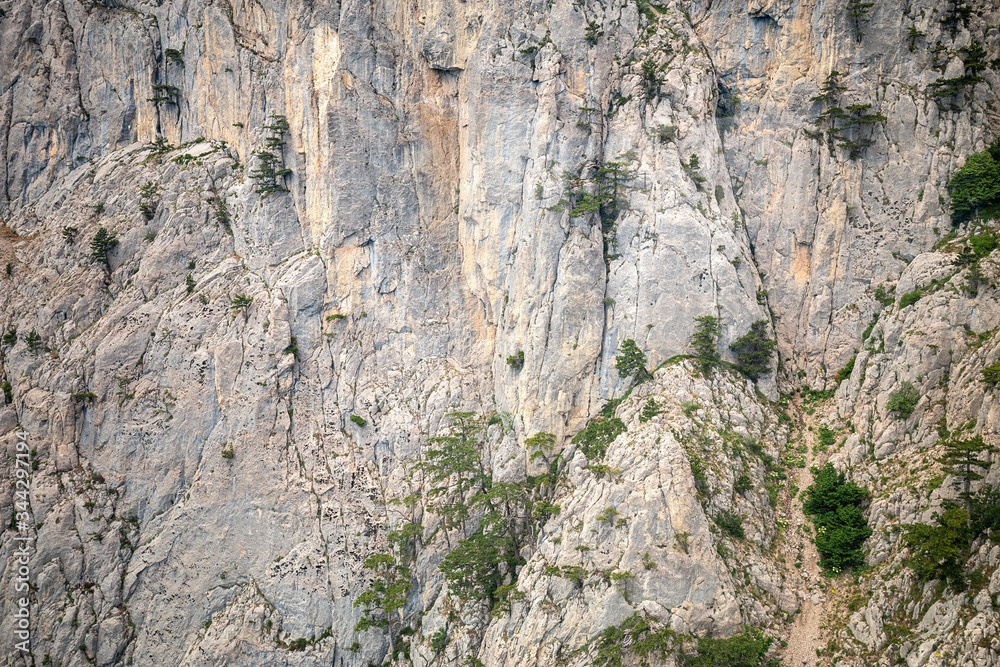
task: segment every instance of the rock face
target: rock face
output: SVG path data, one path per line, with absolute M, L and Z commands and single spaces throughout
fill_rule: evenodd
M 995 439 L 1000 415 L 979 372 L 997 359 L 996 253 L 981 258 L 982 284 L 970 292 L 952 263 L 962 239 L 933 248 L 950 230 L 947 176 L 996 135 L 1000 8 L 984 0 L 955 15 L 930 0 L 876 4 L 852 19 L 846 0 L 721 3 L 423 1 L 413 3 L 11 0 L 0 7 L 0 185 L 0 330 L 11 334 L 0 347 L 0 438 L 8 455 L 0 511 L 13 517 L 0 542 L 8 564 L 21 536 L 31 536 L 31 655 L 15 652 L 10 664 L 113 665 L 367 665 L 408 656 L 414 664 L 589 665 L 595 635 L 637 614 L 677 633 L 724 636 L 749 623 L 779 637 L 800 602 L 779 557 L 787 495 L 778 490 L 779 462 L 793 451 L 791 428 L 770 402 L 803 384 L 823 390 L 858 349 L 854 368 L 822 415 L 849 436 L 831 459 L 871 490 L 868 605 L 851 609 L 839 664 L 861 664 L 892 651 L 910 664 L 997 664 L 997 547 L 982 539 L 968 561 L 989 583 L 963 594 L 932 585 L 902 601 L 890 587 L 914 586 L 894 525 L 930 520 L 954 491 L 917 486 L 939 474 L 940 423 Z M 566 465 L 558 506 L 506 580 L 519 594 L 497 615 L 448 596 L 438 565 L 452 546 L 414 468 L 457 409 L 492 415 L 487 462 L 497 480 L 520 482 L 539 473 L 524 440 L 549 431 Z M 389 532 L 408 520 L 423 528 L 403 615 L 413 634 L 358 631 L 358 597 L 372 585 L 366 558 L 387 548 Z M 726 370 L 704 374 L 685 361 L 696 316 L 720 317 L 722 354 L 759 319 L 776 335 L 782 363 L 754 384 Z M 592 462 L 571 440 L 609 400 L 627 395 L 615 358 L 626 339 L 634 339 L 656 374 L 614 407 L 626 429 Z M 895 419 L 885 404 L 904 380 L 923 395 L 912 417 Z M 955 97 L 934 96 L 934 81 L 972 71 L 976 43 L 983 48 L 975 80 Z M 19 432 L 31 445 L 29 491 L 16 488 Z M 13 638 L 15 600 L 4 594 L 0 632 Z M 101 228 L 118 240 L 100 253 L 91 244 Z M 853 122 L 837 142 L 824 133 L 830 122 Z M 17 569 L 0 569 L 3 591 L 15 590 Z M 741 516 L 743 540 L 718 527 Z M 898 298 L 919 288 L 921 300 L 902 308 Z M 828 121 L 833 106 L 855 119 Z M 901 644 L 904 613 L 915 628 Z M 996 465 L 982 484 L 998 484 Z

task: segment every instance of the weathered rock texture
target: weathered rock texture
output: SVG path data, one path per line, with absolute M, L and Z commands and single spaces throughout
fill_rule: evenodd
M 0 216 L 0 330 L 17 327 L 17 343 L 2 345 L 0 376 L 10 382 L 11 401 L 0 404 L 0 434 L 12 462 L 19 425 L 35 450 L 30 497 L 33 657 L 11 653 L 10 664 L 113 665 L 363 665 L 387 659 L 389 642 L 381 632 L 355 632 L 368 573 L 362 564 L 403 518 L 389 501 L 419 491 L 410 466 L 453 409 L 499 414 L 488 434 L 496 476 L 518 481 L 531 471 L 523 440 L 539 431 L 553 432 L 570 463 L 559 514 L 545 526 L 516 582 L 523 596 L 505 616 L 452 608 L 437 567 L 447 547 L 430 512 L 418 516 L 427 537 L 405 613 L 417 630 L 409 641 L 413 663 L 586 664 L 588 640 L 637 611 L 681 632 L 728 634 L 747 622 L 779 636 L 801 598 L 778 557 L 783 524 L 765 490 L 789 444 L 767 399 L 798 386 L 834 387 L 833 374 L 859 348 L 853 375 L 838 391 L 832 423 L 856 428 L 833 460 L 881 494 L 872 505 L 870 604 L 853 617 L 841 644 L 890 664 L 886 619 L 899 610 L 889 587 L 906 575 L 899 544 L 883 527 L 924 517 L 946 496 L 896 488 L 908 474 L 932 476 L 939 417 L 995 438 L 1000 417 L 977 372 L 997 358 L 996 340 L 969 337 L 998 327 L 995 287 L 942 289 L 901 311 L 874 299 L 876 287 L 904 292 L 951 274 L 949 257 L 929 251 L 950 228 L 945 183 L 950 172 L 996 134 L 1000 9 L 982 0 L 955 26 L 941 25 L 938 2 L 876 3 L 860 29 L 845 11 L 846 0 L 650 4 L 554 1 L 373 3 L 95 0 L 10 0 L 0 5 Z M 604 464 L 621 472 L 597 475 L 569 440 L 604 403 L 629 388 L 614 367 L 622 340 L 635 339 L 654 367 L 686 351 L 696 316 L 720 316 L 723 352 L 758 319 L 772 320 L 783 365 L 754 386 L 722 370 L 705 379 L 688 365 L 667 365 L 616 409 L 629 428 L 609 448 Z M 985 598 L 927 592 L 905 613 L 922 624 L 901 655 L 915 667 L 945 646 L 954 664 L 997 665 L 996 574 Z M 840 104 L 867 103 L 886 119 L 867 129 L 873 144 L 856 156 L 809 135 L 823 106 L 813 100 L 832 69 L 844 75 Z M 975 39 L 988 54 L 981 81 L 951 102 L 933 99 L 929 83 L 963 73 L 962 51 Z M 271 125 L 283 115 L 290 125 L 278 154 L 283 191 L 262 194 L 254 183 Z M 908 423 L 885 414 L 887 395 L 906 378 L 927 395 Z M 0 634 L 11 638 L 14 534 L 4 532 Z M 106 267 L 91 258 L 90 241 L 102 226 L 119 238 Z M 747 539 L 724 538 L 711 520 L 724 511 L 743 516 Z M 708 462 L 709 495 L 696 495 L 690 456 Z M 545 573 L 569 564 L 588 568 L 582 582 Z M 973 558 L 995 572 L 997 550 L 987 542 Z M 445 657 L 434 658 L 430 636 L 447 628 Z M 665 410 L 645 423 L 637 417 L 649 397 Z M 617 207 L 584 205 L 611 188 Z M 927 471 L 913 471 L 914 452 L 929 451 Z M 0 515 L 13 514 L 15 495 L 3 493 Z M 863 350 L 862 332 L 877 315 L 874 337 Z M 747 493 L 732 490 L 741 473 L 754 483 Z M 618 584 L 608 578 L 614 569 L 637 575 Z M 973 605 L 974 625 L 952 623 Z M 13 463 L 0 476 L 13 492 Z M 624 524 L 600 520 L 609 506 Z M 506 363 L 522 351 L 523 369 Z

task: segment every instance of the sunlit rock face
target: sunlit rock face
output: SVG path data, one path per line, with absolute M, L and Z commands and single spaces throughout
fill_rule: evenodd
M 970 292 L 952 258 L 958 246 L 934 246 L 952 230 L 946 179 L 996 135 L 1000 9 L 980 1 L 957 23 L 944 22 L 937 2 L 875 3 L 861 21 L 850 17 L 846 2 L 506 2 L 422 0 L 415 3 L 11 0 L 0 6 L 0 218 L 0 330 L 15 334 L 0 345 L 0 435 L 10 462 L 2 470 L 3 562 L 31 535 L 31 657 L 15 651 L 11 665 L 360 665 L 381 664 L 590 665 L 596 635 L 636 614 L 675 632 L 727 637 L 747 624 L 782 638 L 803 594 L 782 556 L 785 504 L 769 486 L 796 433 L 770 402 L 799 387 L 835 390 L 835 373 L 858 356 L 822 417 L 846 434 L 832 461 L 873 490 L 870 602 L 841 625 L 842 664 L 860 664 L 894 642 L 895 587 L 912 586 L 893 525 L 924 520 L 955 495 L 946 484 L 929 495 L 916 482 L 933 476 L 940 421 L 992 437 L 1000 416 L 980 372 L 997 359 L 996 265 L 982 259 L 983 287 Z M 482 415 L 483 464 L 493 480 L 528 485 L 545 469 L 524 442 L 538 432 L 552 432 L 561 475 L 550 499 L 560 510 L 535 528 L 501 582 L 516 591 L 505 608 L 460 601 L 449 593 L 439 565 L 481 517 L 474 512 L 460 535 L 427 505 L 432 484 L 416 465 L 449 429 L 455 410 Z M 997 665 L 997 547 L 985 540 L 969 556 L 989 582 L 965 596 L 922 589 L 905 612 L 920 626 L 903 659 L 931 665 L 939 643 L 958 664 Z M 357 628 L 374 575 L 365 560 L 390 548 L 389 532 L 408 522 L 421 526 L 398 632 Z M 755 383 L 726 368 L 706 373 L 686 358 L 697 317 L 719 317 L 719 352 L 733 363 L 731 344 L 764 319 L 781 355 Z M 572 438 L 610 401 L 622 428 L 593 461 Z M 644 354 L 654 377 L 636 387 L 616 369 L 616 355 L 630 338 Z M 974 43 L 986 52 L 977 81 L 952 98 L 934 97 L 934 81 L 964 76 Z M 14 637 L 16 567 L 0 570 L 0 635 Z M 894 418 L 885 403 L 904 380 L 919 388 L 923 400 L 909 421 Z M 30 442 L 30 491 L 17 495 L 18 433 Z M 832 106 L 854 115 L 839 139 L 828 140 Z M 718 528 L 726 515 L 742 518 L 742 540 Z M 117 242 L 98 253 L 91 242 L 102 228 Z M 927 295 L 905 308 L 898 297 L 919 288 Z

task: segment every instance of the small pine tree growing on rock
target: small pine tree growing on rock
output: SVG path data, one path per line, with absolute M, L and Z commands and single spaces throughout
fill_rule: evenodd
M 947 581 L 957 591 L 964 590 L 965 584 L 962 563 L 967 555 L 966 551 L 969 543 L 969 515 L 964 509 L 951 505 L 937 519 L 938 525 L 916 524 L 907 524 L 903 526 L 904 530 L 903 541 L 909 547 L 911 554 L 908 564 L 921 580 L 943 579 Z
M 623 341 L 620 352 L 616 357 L 616 368 L 621 378 L 633 377 L 637 385 L 647 380 L 652 376 L 647 369 L 647 360 L 646 356 L 638 347 L 633 339 L 627 339 Z
M 982 381 L 990 387 L 996 387 L 999 382 L 1000 384 L 1000 360 L 983 369 L 982 374 Z
M 777 344 L 775 340 L 768 337 L 768 321 L 759 319 L 752 324 L 749 332 L 735 341 L 729 348 L 736 354 L 736 369 L 754 381 L 758 380 L 760 376 L 770 371 L 770 362 Z
M 25 339 L 29 352 L 34 355 L 37 355 L 44 347 L 41 337 L 34 328 L 26 335 Z
M 702 372 L 706 374 L 721 362 L 721 357 L 717 349 L 720 333 L 720 318 L 713 316 L 708 315 L 695 318 L 696 327 L 691 339 L 690 346 L 697 360 L 698 365 Z
M 957 482 L 963 486 L 962 496 L 965 500 L 967 514 L 971 516 L 971 482 L 984 479 L 984 474 L 975 469 L 980 468 L 985 472 L 991 465 L 988 455 L 996 452 L 997 448 L 986 443 L 981 435 L 965 440 L 952 440 L 944 444 L 946 454 L 937 460 L 944 464 L 944 472 L 957 478 Z
M 242 312 L 245 319 L 248 317 L 248 308 L 252 305 L 253 301 L 252 297 L 248 297 L 241 294 L 235 294 L 230 301 L 230 309 L 233 313 Z
M 985 151 L 969 156 L 963 166 L 950 177 L 947 186 L 951 198 L 953 222 L 962 222 L 988 209 L 991 215 L 1000 208 L 1000 140 L 997 140 Z
M 847 14 L 853 21 L 856 40 L 861 43 L 863 33 L 863 25 L 870 21 L 869 14 L 875 3 L 863 0 L 848 0 L 847 7 Z
M 400 621 L 399 612 L 405 607 L 407 596 L 411 589 L 411 574 L 409 569 L 391 553 L 374 553 L 365 560 L 364 567 L 372 571 L 373 577 L 371 587 L 360 595 L 354 602 L 354 607 L 363 607 L 363 614 L 355 628 L 355 632 L 363 632 L 371 628 L 387 628 L 390 642 L 390 651 L 394 650 L 395 639 L 398 634 L 397 627 Z
M 106 228 L 100 227 L 91 242 L 90 247 L 92 260 L 103 264 L 110 272 L 110 255 L 119 242 L 113 232 L 109 232 Z

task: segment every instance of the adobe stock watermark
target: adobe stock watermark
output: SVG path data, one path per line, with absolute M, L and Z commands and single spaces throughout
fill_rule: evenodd
M 18 441 L 16 445 L 14 503 L 15 513 L 14 518 L 18 535 L 12 539 L 16 545 L 12 554 L 13 588 L 14 595 L 13 628 L 15 650 L 25 653 L 30 652 L 30 564 L 31 546 L 33 538 L 31 534 L 32 523 L 29 496 L 31 476 L 31 456 L 27 432 L 17 432 Z

